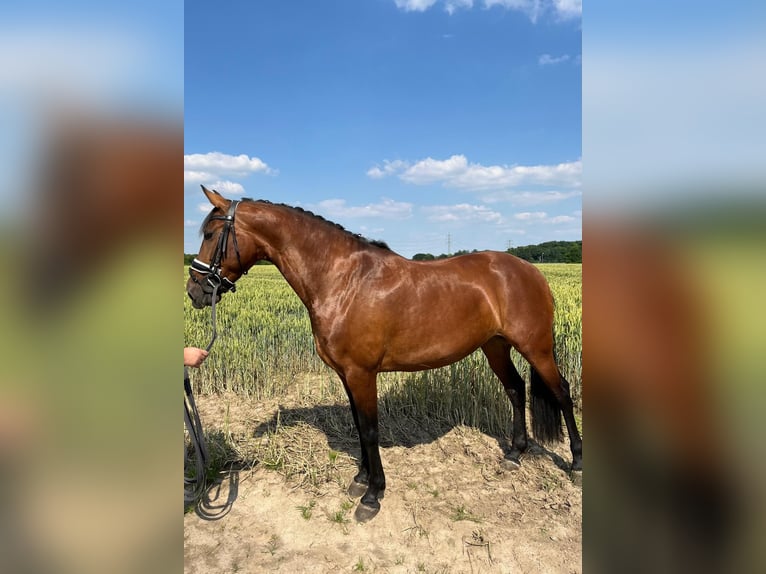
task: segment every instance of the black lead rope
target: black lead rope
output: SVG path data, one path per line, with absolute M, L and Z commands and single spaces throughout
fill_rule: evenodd
M 218 289 L 220 285 L 220 281 L 216 281 L 214 285 L 211 297 L 211 312 L 212 334 L 211 339 L 209 343 L 206 348 L 206 351 L 209 353 L 217 337 L 216 316 L 216 300 Z
M 208 454 L 201 423 L 194 399 L 188 374 L 188 369 L 185 368 L 184 377 L 184 389 L 185 393 L 184 404 L 184 422 L 189 434 L 195 455 L 194 474 L 188 475 L 188 453 L 185 445 L 184 505 L 196 503 L 202 494 L 206 486 L 206 471 Z
M 184 501 L 186 505 L 197 502 L 207 486 L 206 473 L 208 454 L 200 419 L 193 396 L 188 370 L 185 366 L 184 371 L 185 410 L 184 420 L 195 455 L 194 475 L 189 476 L 188 452 L 185 445 Z M 219 290 L 223 293 L 236 290 L 234 283 L 221 275 L 222 261 L 226 253 L 229 234 L 230 232 L 240 270 L 242 269 L 236 235 L 233 230 L 235 211 L 240 202 L 235 200 L 231 202 L 226 216 L 217 216 L 210 218 L 226 221 L 210 264 L 194 259 L 190 268 L 190 275 L 193 281 L 198 282 L 192 273 L 193 270 L 205 276 L 209 285 L 213 287 L 211 298 L 212 337 L 205 351 L 210 352 L 217 337 L 216 318 L 216 301 Z
M 207 470 L 208 453 L 201 422 L 193 395 L 189 374 L 188 367 L 184 366 L 184 422 L 190 437 L 195 456 L 194 473 L 191 477 L 188 473 L 188 452 L 184 444 L 184 505 L 195 504 L 199 500 L 207 485 Z M 220 281 L 213 286 L 211 307 L 212 337 L 205 350 L 209 352 L 217 338 L 216 319 L 216 298 Z

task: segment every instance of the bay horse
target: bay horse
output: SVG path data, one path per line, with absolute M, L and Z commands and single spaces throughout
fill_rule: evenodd
M 316 348 L 321 359 L 339 375 L 347 394 L 361 445 L 361 463 L 348 492 L 364 493 L 355 516 L 361 521 L 377 514 L 386 484 L 379 452 L 378 415 L 376 375 L 380 372 L 425 370 L 448 365 L 481 348 L 510 399 L 513 410 L 513 436 L 508 465 L 517 468 L 527 445 L 525 383 L 509 357 L 512 346 L 530 363 L 532 425 L 536 440 L 545 443 L 561 439 L 561 413 L 569 434 L 573 471 L 582 469 L 582 442 L 576 425 L 568 381 L 561 375 L 554 358 L 553 320 L 554 306 L 550 289 L 541 272 L 531 264 L 506 253 L 488 251 L 428 262 L 409 261 L 378 242 L 371 242 L 307 211 L 262 200 L 230 200 L 202 186 L 203 193 L 214 207 L 201 226 L 203 241 L 190 269 L 186 289 L 195 309 L 212 304 L 212 296 L 236 290 L 235 281 L 259 260 L 268 260 L 277 267 L 308 310 Z

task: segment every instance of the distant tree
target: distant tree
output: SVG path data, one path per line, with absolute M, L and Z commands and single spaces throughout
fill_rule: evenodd
M 508 252 L 527 261 L 551 263 L 557 262 L 566 263 L 582 263 L 582 240 L 577 241 L 558 241 L 546 242 L 535 245 L 522 246 L 509 249 Z
M 540 263 L 582 263 L 582 240 L 576 241 L 557 241 L 545 242 L 540 244 L 515 247 L 507 250 L 507 252 L 531 262 Z M 469 250 L 460 250 L 450 255 L 442 254 L 435 256 L 429 253 L 418 253 L 411 259 L 421 261 L 425 260 L 444 259 L 449 257 L 461 255 L 469 253 Z M 470 253 L 475 253 L 478 251 L 474 249 Z

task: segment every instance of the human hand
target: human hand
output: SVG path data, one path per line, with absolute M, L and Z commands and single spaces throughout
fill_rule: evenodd
M 202 363 L 207 357 L 208 353 L 206 350 L 194 347 L 184 347 L 184 366 L 199 367 Z

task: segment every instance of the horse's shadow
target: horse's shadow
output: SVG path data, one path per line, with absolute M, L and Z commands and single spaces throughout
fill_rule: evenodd
M 344 453 L 357 464 L 361 461 L 359 439 L 348 403 L 339 403 L 297 407 L 279 407 L 269 418 L 258 423 L 252 431 L 252 438 L 269 440 L 281 431 L 296 429 L 301 426 L 311 426 L 326 437 L 329 448 L 338 453 Z M 239 476 L 241 471 L 263 465 L 265 461 L 247 456 L 245 460 L 221 431 L 217 430 L 206 434 L 208 445 L 213 463 L 209 465 L 208 486 L 194 508 L 197 515 L 204 520 L 219 520 L 228 514 L 238 496 Z M 382 448 L 397 447 L 411 448 L 433 443 L 446 435 L 462 423 L 448 421 L 445 417 L 430 415 L 393 393 L 381 396 L 379 402 L 379 443 Z M 560 470 L 569 473 L 571 465 L 559 454 L 533 440 L 530 435 L 528 448 L 522 459 L 522 466 L 526 457 L 547 457 Z M 508 460 L 511 449 L 511 437 L 505 433 L 491 430 L 487 424 L 477 423 L 468 425 L 496 440 L 503 453 L 504 460 Z
M 194 506 L 194 510 L 198 517 L 208 521 L 220 520 L 230 512 L 239 494 L 239 473 L 244 467 L 237 465 L 230 465 L 227 469 L 219 471 L 212 483 L 208 484 L 201 496 Z
M 239 484 L 240 472 L 252 465 L 246 461 L 240 459 L 238 451 L 232 447 L 225 433 L 218 429 L 204 432 L 207 451 L 205 486 L 198 498 L 191 503 L 185 504 L 185 512 L 194 511 L 197 516 L 203 520 L 212 521 L 220 520 L 230 512 L 239 494 Z M 187 446 L 187 459 L 196 455 L 191 448 Z
M 326 436 L 329 446 L 332 450 L 346 454 L 358 463 L 361 459 L 360 445 L 350 408 L 347 404 L 333 404 L 291 408 L 281 408 L 268 420 L 257 425 L 253 431 L 253 438 L 262 438 L 274 433 L 280 428 L 291 427 L 299 425 L 310 425 Z M 379 414 L 379 443 L 381 448 L 398 446 L 408 448 L 432 443 L 443 437 L 461 424 L 448 422 L 441 419 L 431 419 L 426 416 L 416 416 L 412 413 L 398 412 L 394 415 L 383 410 Z M 554 451 L 536 442 L 530 437 L 526 456 L 546 456 L 561 470 L 568 473 L 572 465 Z M 506 461 L 511 450 L 511 436 L 493 432 L 477 424 L 476 429 L 496 440 L 501 448 Z

